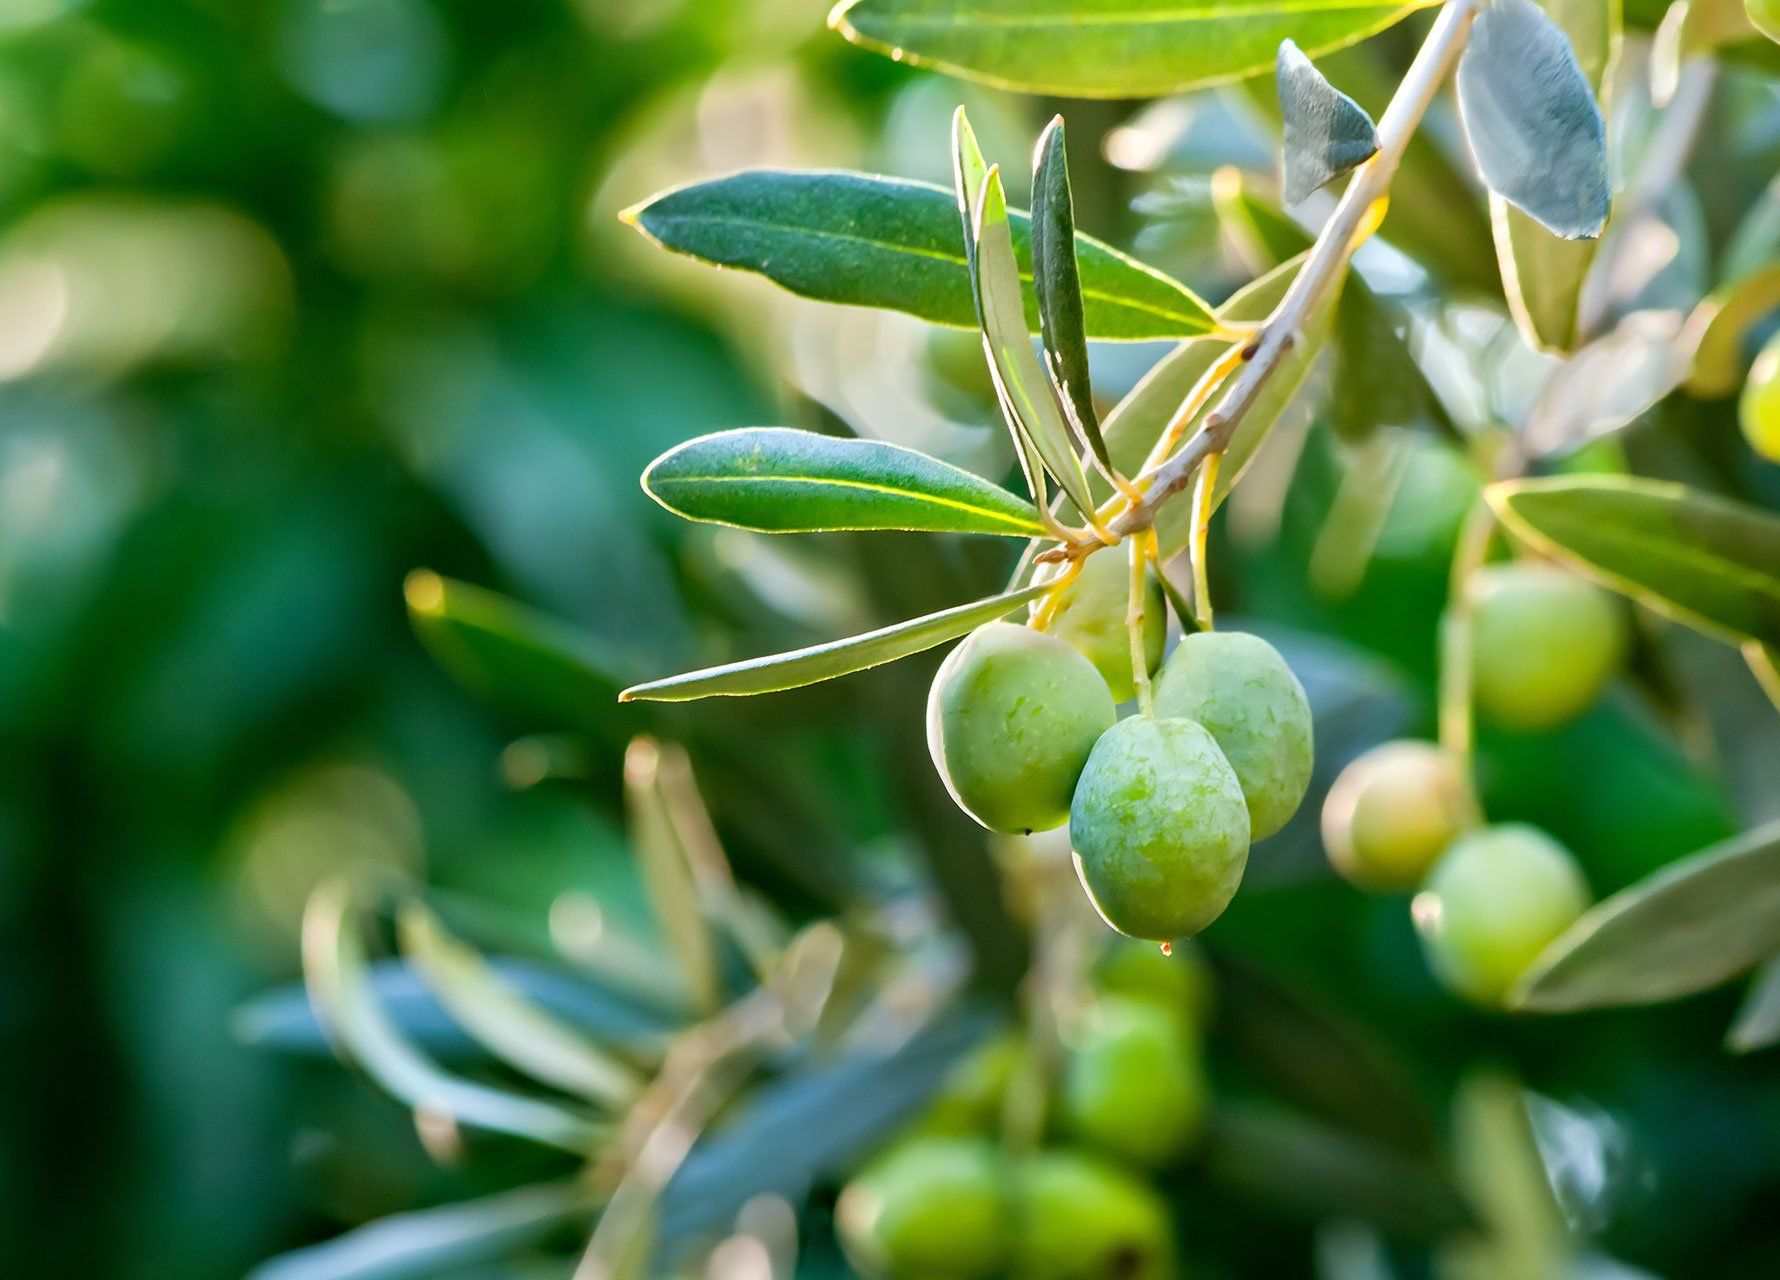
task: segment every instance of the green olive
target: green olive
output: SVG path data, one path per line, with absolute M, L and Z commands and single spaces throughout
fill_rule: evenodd
M 1742 430 L 1752 449 L 1760 456 L 1770 461 L 1780 462 L 1780 334 L 1776 334 L 1761 351 L 1750 370 L 1739 400 L 1739 419 Z M 1780 31 L 1780 0 L 1750 0 L 1750 10 L 1753 15 L 1757 4 L 1764 4 L 1775 21 L 1775 29 Z
M 1165 1203 L 1149 1183 L 1102 1159 L 1069 1149 L 1040 1152 L 1017 1172 L 1018 1229 L 1011 1272 L 1015 1280 L 1168 1280 L 1175 1275 L 1173 1229 Z
M 1141 1166 L 1157 1167 L 1177 1157 L 1198 1134 L 1206 1117 L 1207 1087 L 1194 1040 L 1181 1015 L 1148 1002 L 1106 997 L 1096 1002 L 1079 1028 L 1067 1039 L 1068 1056 L 1061 1087 L 1061 1116 L 1065 1130 L 1089 1146 Z
M 1024 1063 L 1027 1050 L 1023 1036 L 1010 1030 L 991 1039 L 966 1056 L 947 1076 L 918 1126 L 921 1132 L 929 1134 L 973 1135 L 993 1133 L 999 1125 L 1010 1084 Z
M 1463 835 L 1439 861 L 1422 891 L 1414 898 L 1411 912 L 1432 969 L 1448 987 L 1481 1004 L 1497 1004 L 1541 951 L 1581 916 L 1591 900 L 1587 883 L 1573 856 L 1546 833 L 1527 825 L 1505 823 Z
M 1594 702 L 1621 664 L 1628 643 L 1623 608 L 1612 594 L 1556 566 L 1529 561 L 1487 566 L 1473 575 L 1468 585 L 1472 604 L 1475 696 L 1478 707 L 1503 726 L 1528 731 L 1549 729 L 1568 722 Z
M 1116 707 L 1104 680 L 1086 658 L 1057 637 L 1007 623 L 991 623 L 970 634 L 948 657 L 934 679 L 928 703 L 928 739 L 934 763 L 959 806 L 988 829 L 1008 833 L 1048 830 L 1067 820 L 1072 792 L 1097 738 L 1115 721 Z
M 1408 891 L 1420 885 L 1438 859 L 1471 820 L 1475 807 L 1470 786 L 1457 762 L 1437 745 L 1424 741 L 1405 740 L 1385 743 L 1366 752 L 1345 767 L 1330 790 L 1322 812 L 1322 834 L 1327 853 L 1337 872 L 1359 887 L 1387 891 Z
M 1237 776 L 1250 811 L 1250 839 L 1259 840 L 1277 832 L 1296 811 L 1310 782 L 1313 762 L 1312 716 L 1303 688 L 1277 650 L 1259 637 L 1241 632 L 1199 632 L 1185 637 L 1163 667 L 1156 689 L 1156 715 L 1193 720 L 1209 730 Z
M 1190 1028 L 1202 1028 L 1210 1014 L 1214 998 L 1212 977 L 1200 950 L 1188 941 L 1171 947 L 1166 953 L 1152 943 L 1120 937 L 1109 946 L 1093 972 L 1094 988 L 1103 994 L 1150 1002 L 1181 1017 Z
M 920 1137 L 897 1146 L 869 1166 L 844 1188 L 836 1207 L 835 1224 L 844 1250 L 858 1268 L 875 1274 L 923 1280 L 969 1280 L 1003 1273 L 1008 1264 L 1014 1233 L 1013 1185 L 999 1150 L 985 1139 Z
M 1062 592 L 1048 630 L 1084 654 L 1102 674 L 1117 701 L 1127 701 L 1135 692 L 1129 629 L 1126 622 L 1129 599 L 1129 568 L 1122 552 L 1115 550 L 1088 555 L 1075 579 Z M 1151 576 L 1146 578 L 1144 634 L 1146 673 L 1153 673 L 1161 662 L 1166 638 L 1166 599 L 1159 583 Z
M 1196 934 L 1220 915 L 1236 892 L 1246 864 L 1249 840 L 1248 810 L 1237 778 L 1209 732 L 1194 721 L 1136 716 L 1111 727 L 1095 745 L 1078 783 L 1070 815 L 1070 832 L 1077 871 L 1092 901 L 1108 924 L 1129 936 L 1165 941 Z
M 1744 0 L 1747 15 L 1753 25 L 1771 41 L 1780 42 L 1780 0 Z

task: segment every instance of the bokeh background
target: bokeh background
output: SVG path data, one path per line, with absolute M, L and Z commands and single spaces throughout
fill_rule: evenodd
M 895 535 L 774 540 L 676 522 L 646 499 L 636 475 L 662 449 L 705 430 L 773 422 L 892 438 L 997 476 L 1012 469 L 975 338 L 894 316 L 825 309 L 661 253 L 618 217 L 661 187 L 755 165 L 840 166 L 948 181 L 947 120 L 965 101 L 990 154 L 1018 159 L 1057 104 L 965 86 L 854 49 L 826 30 L 818 0 L 11 0 L 0 6 L 0 1034 L 0 1225 L 13 1275 L 218 1278 L 371 1217 L 516 1183 L 544 1158 L 498 1145 L 459 1165 L 431 1160 L 404 1111 L 321 1052 L 277 1053 L 241 1033 L 241 1004 L 298 976 L 297 926 L 308 891 L 333 871 L 379 867 L 421 879 L 496 942 L 543 949 L 587 909 L 648 929 L 624 831 L 618 760 L 640 714 L 613 704 L 578 714 L 582 739 L 515 739 L 558 726 L 547 708 L 473 697 L 437 666 L 409 627 L 403 580 L 418 567 L 502 591 L 585 632 L 617 673 L 643 676 L 837 635 L 993 590 L 1008 570 L 1007 547 Z M 1780 1096 L 1771 1062 L 1719 1050 L 1735 993 L 1661 1010 L 1520 1023 L 1463 1010 L 1426 976 L 1401 902 L 1365 899 L 1327 876 L 1311 818 L 1258 850 L 1244 894 L 1208 943 L 1365 1028 L 1434 1117 L 1463 1071 L 1483 1061 L 1508 1067 L 1576 1126 L 1575 1210 L 1619 1256 L 1666 1277 L 1780 1273 Z M 986 993 L 1011 992 L 1027 954 L 983 841 L 932 780 L 916 713 L 936 656 L 809 691 L 697 708 L 700 776 L 740 875 L 800 920 L 893 888 L 931 892 L 971 949 Z M 1383 524 L 1355 542 L 1339 497 L 1353 458 L 1308 416 L 1288 454 L 1257 470 L 1217 533 L 1221 606 L 1282 639 L 1319 706 L 1319 786 L 1365 745 L 1430 724 L 1435 630 L 1455 527 L 1478 482 L 1434 429 L 1418 439 Z M 1780 809 L 1774 718 L 1730 652 L 1667 630 L 1641 647 L 1637 681 L 1559 735 L 1484 741 L 1483 782 L 1494 814 L 1539 821 L 1575 849 L 1602 894 Z M 1211 214 L 1210 174 L 1222 165 L 1270 175 L 1274 146 L 1257 98 L 1240 90 L 1156 104 L 1068 104 L 1078 222 L 1219 298 L 1253 274 Z M 1665 210 L 1676 249 L 1643 286 L 1698 298 L 1726 239 L 1780 161 L 1780 109 L 1770 80 L 1730 69 Z M 1481 203 L 1457 176 L 1426 225 L 1454 296 L 1479 299 L 1454 332 L 1478 352 L 1503 344 L 1501 385 L 1448 387 L 1456 417 L 1508 419 L 1528 357 L 1505 331 Z M 1745 452 L 1728 406 L 1676 400 L 1605 449 L 1761 502 L 1780 503 L 1780 476 Z M 1265 1201 L 1199 1221 L 1235 1274 L 1298 1275 L 1313 1222 Z M 1386 87 L 1420 28 L 1413 22 L 1337 63 Z M 1103 391 L 1128 388 L 1160 348 L 1096 350 Z M 1628 147 L 1646 124 L 1635 110 L 1615 123 Z

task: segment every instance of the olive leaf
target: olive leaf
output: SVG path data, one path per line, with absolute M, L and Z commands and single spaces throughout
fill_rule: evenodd
M 1572 351 L 1583 336 L 1579 326 L 1580 302 L 1584 282 L 1595 256 L 1599 241 L 1566 239 L 1547 230 L 1536 219 L 1492 192 L 1489 200 L 1492 230 L 1509 308 L 1522 334 L 1534 348 L 1557 352 Z M 1543 9 L 1568 38 L 1597 105 L 1601 102 L 1605 80 L 1618 46 L 1622 22 L 1620 0 L 1540 0 Z
M 1542 952 L 1509 996 L 1512 1006 L 1539 1011 L 1563 1011 L 1659 1002 L 1710 989 L 1768 959 L 1780 946 L 1780 823 L 1771 823 L 1678 861 L 1597 904 Z
M 827 530 L 902 530 L 999 534 L 1025 537 L 1044 532 L 1031 504 L 984 479 L 919 452 L 888 443 L 839 438 L 788 428 L 748 428 L 705 435 L 675 447 L 652 462 L 641 477 L 644 490 L 664 507 L 683 517 L 765 532 L 805 532 Z
M 759 273 L 795 294 L 819 301 L 891 309 L 944 325 L 973 328 L 977 322 L 967 257 L 959 242 L 953 193 L 933 184 L 838 171 L 789 171 L 761 169 L 668 190 L 625 212 L 621 217 L 664 248 L 713 264 Z M 1086 235 L 1077 235 L 1086 329 L 1091 338 L 1120 341 L 1179 338 L 1209 331 L 1214 326 L 1210 308 L 1181 283 Z M 1020 275 L 1031 280 L 1030 220 L 1016 211 L 1009 220 Z M 1025 313 L 1029 332 L 1039 331 L 1036 304 Z
M 1476 18 L 1471 36 L 1458 64 L 1457 90 L 1465 131 L 1480 172 L 1489 189 L 1564 239 L 1595 238 L 1605 226 L 1610 202 L 1604 117 L 1567 36 L 1532 0 L 1495 0 Z
M 1780 517 L 1681 485 L 1629 477 L 1581 476 L 1499 483 L 1485 491 L 1493 509 L 1512 531 L 1612 588 L 1679 622 L 1731 642 L 1780 643 Z
M 624 761 L 625 812 L 631 840 L 651 908 L 699 1013 L 708 1016 L 717 1010 L 725 993 L 717 943 L 702 904 L 689 854 L 669 812 L 659 783 L 663 746 L 652 738 L 640 737 L 631 742 Z
M 1277 54 L 1276 83 L 1283 129 L 1282 156 L 1284 201 L 1295 206 L 1313 192 L 1362 163 L 1378 151 L 1379 141 L 1373 119 L 1351 98 L 1337 90 L 1290 39 L 1281 42 Z
M 1538 457 L 1560 454 L 1631 425 L 1685 380 L 1701 329 L 1676 310 L 1637 310 L 1626 315 L 1609 331 L 1589 342 L 1553 371 L 1526 414 L 1521 433 L 1529 450 Z
M 1113 470 L 1092 396 L 1081 280 L 1076 254 L 1072 195 L 1067 167 L 1063 118 L 1057 115 L 1041 135 L 1037 145 L 1033 180 L 1032 249 L 1034 286 L 1039 308 L 1046 367 L 1064 410 L 1076 432 L 1106 473 Z
M 1391 25 L 1432 0 L 1385 4 L 1360 0 L 1298 0 L 1291 4 L 1231 4 L 1217 0 L 974 0 L 967 8 L 949 0 L 842 0 L 830 15 L 829 25 L 853 42 L 904 61 L 1018 91 L 1088 98 L 1156 97 L 1261 73 L 1271 66 L 1280 41 L 1291 36 L 1314 54 L 1345 46 Z
M 1780 1040 L 1780 959 L 1770 959 L 1755 974 L 1726 1038 L 1726 1047 L 1734 1052 L 1745 1053 L 1765 1048 Z
M 1006 204 L 998 167 L 989 167 L 975 209 L 975 282 L 982 311 L 983 332 L 997 389 L 1012 432 L 1028 440 L 1048 472 L 1085 517 L 1095 508 L 1063 414 L 1031 343 L 1023 318 L 1022 291 L 1009 229 Z M 1034 486 L 1034 497 L 1043 492 Z
M 983 624 L 1005 616 L 1049 589 L 1040 583 L 838 641 L 696 671 L 633 686 L 620 694 L 620 700 L 682 701 L 714 696 L 740 696 L 787 690 L 861 671 L 917 653 L 958 637 Z
M 1741 387 L 1747 368 L 1743 345 L 1746 334 L 1757 321 L 1780 306 L 1780 261 L 1764 265 L 1722 287 L 1701 302 L 1688 323 L 1699 331 L 1685 385 L 1688 393 L 1700 398 L 1717 398 L 1732 395 Z

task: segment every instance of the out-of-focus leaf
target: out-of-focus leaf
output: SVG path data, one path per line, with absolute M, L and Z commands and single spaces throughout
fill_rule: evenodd
M 1204 1141 L 1202 1159 L 1208 1176 L 1226 1188 L 1253 1197 L 1272 1208 L 1292 1211 L 1312 1221 L 1348 1217 L 1372 1223 L 1392 1233 L 1425 1240 L 1440 1239 L 1471 1226 L 1471 1214 L 1457 1191 L 1435 1166 L 1412 1160 L 1330 1126 L 1269 1106 L 1227 1103 L 1213 1112 Z
M 1684 384 L 1688 393 L 1700 398 L 1721 398 L 1738 392 L 1747 370 L 1742 341 L 1752 325 L 1780 305 L 1780 260 L 1766 265 L 1713 292 L 1699 306 L 1688 324 L 1699 331 L 1692 366 Z
M 1564 239 L 1596 238 L 1605 226 L 1610 200 L 1604 118 L 1589 83 L 1563 30 L 1530 0 L 1495 0 L 1477 17 L 1457 71 L 1457 90 L 1466 133 L 1482 176 L 1492 191 Z
M 1375 154 L 1379 145 L 1375 125 L 1365 110 L 1331 84 L 1291 39 L 1281 42 L 1277 55 L 1276 80 L 1283 130 L 1282 155 L 1284 201 L 1292 206 Z
M 664 192 L 623 216 L 666 248 L 721 266 L 735 267 L 764 275 L 792 292 L 821 301 L 887 308 L 950 326 L 976 326 L 967 258 L 958 235 L 957 209 L 951 193 L 935 185 L 846 172 L 756 170 Z M 1137 340 L 1191 336 L 1213 328 L 1211 311 L 1183 285 L 1086 235 L 1076 237 L 1084 296 L 1084 323 L 1091 338 Z M 1009 218 L 1021 277 L 1031 279 L 1029 218 L 1014 212 Z M 1036 302 L 1026 310 L 1029 332 L 1040 330 Z
M 1769 824 L 1675 863 L 1599 903 L 1544 950 L 1510 996 L 1515 1007 L 1557 1012 L 1621 1005 L 1652 1003 L 1684 996 L 1716 986 L 1772 956 L 1780 945 L 1780 824 Z
M 913 450 L 882 442 L 839 438 L 787 428 L 749 428 L 703 436 L 680 445 L 655 460 L 642 476 L 643 487 L 658 503 L 684 517 L 766 532 L 891 529 L 1031 536 L 1043 532 L 1031 504 L 986 480 Z
M 702 909 L 687 856 L 666 810 L 659 786 L 660 745 L 652 738 L 638 737 L 626 752 L 624 771 L 627 813 L 633 844 L 653 910 L 699 1010 L 708 1014 L 716 1009 L 723 993 L 716 948 Z
M 490 1265 L 546 1238 L 566 1223 L 592 1212 L 586 1189 L 567 1182 L 526 1187 L 483 1198 L 392 1216 L 369 1223 L 330 1240 L 278 1256 L 249 1271 L 247 1280 L 430 1280 L 455 1269 Z
M 1666 11 L 1652 38 L 1650 69 L 1653 102 L 1659 106 L 1667 105 L 1679 86 L 1683 64 L 1693 57 L 1708 55 L 1759 37 L 1743 0 L 1676 0 Z
M 682 674 L 634 686 L 620 696 L 625 700 L 683 701 L 713 696 L 741 696 L 791 689 L 857 672 L 929 649 L 1002 617 L 1042 594 L 1046 586 L 1038 584 L 852 637 L 792 651 Z
M 406 1039 L 382 1010 L 369 983 L 364 949 L 350 887 L 343 881 L 329 881 L 314 892 L 303 923 L 304 974 L 317 1015 L 348 1061 L 360 1066 L 390 1094 L 415 1110 L 440 1113 L 468 1126 L 520 1137 L 582 1155 L 590 1151 L 599 1131 L 588 1120 L 565 1107 L 465 1080 L 447 1073 Z
M 1363 0 L 1304 0 L 1290 6 L 1232 6 L 1208 0 L 976 0 L 966 8 L 948 0 L 844 0 L 829 17 L 830 25 L 854 42 L 906 61 L 1018 91 L 1088 98 L 1155 97 L 1257 74 L 1270 68 L 1281 39 L 1294 38 L 1313 54 L 1353 43 L 1398 21 L 1422 4 L 1367 3 Z
M 1075 250 L 1073 202 L 1067 167 L 1063 118 L 1059 115 L 1047 127 L 1037 144 L 1033 183 L 1032 246 L 1035 291 L 1039 307 L 1046 365 L 1061 404 L 1081 439 L 1106 470 L 1112 467 L 1092 397 L 1082 290 Z
M 1464 1080 L 1456 1097 L 1452 1144 L 1459 1183 L 1481 1220 L 1480 1229 L 1451 1243 L 1436 1256 L 1437 1280 L 1567 1280 L 1571 1251 L 1567 1229 L 1534 1140 L 1524 1094 L 1513 1080 L 1493 1073 L 1477 1073 Z
M 1561 352 L 1572 350 L 1581 337 L 1578 322 L 1583 283 L 1596 252 L 1598 241 L 1563 239 L 1544 228 L 1535 219 L 1494 193 L 1489 197 L 1492 227 L 1509 308 L 1527 341 L 1536 348 Z M 1617 48 L 1621 25 L 1620 0 L 1542 0 L 1541 6 L 1567 37 L 1598 105 L 1601 100 L 1605 78 Z
M 1587 344 L 1552 374 L 1529 411 L 1522 432 L 1529 448 L 1539 456 L 1563 453 L 1632 424 L 1679 385 L 1688 372 L 1698 332 L 1681 313 L 1670 311 L 1635 311 L 1621 319 L 1612 331 Z
M 1498 516 L 1517 534 L 1660 613 L 1719 638 L 1780 643 L 1780 518 L 1749 506 L 1676 484 L 1630 477 L 1582 476 L 1500 483 L 1485 491 Z
M 1780 44 L 1780 15 L 1771 4 L 1766 4 L 1759 0 L 1744 0 L 1745 9 L 1750 22 L 1760 33 L 1772 41 Z
M 472 949 L 449 935 L 434 915 L 419 902 L 403 903 L 399 918 L 402 948 L 453 1017 L 494 1055 L 525 1074 L 554 1087 L 620 1108 L 633 1100 L 641 1084 L 632 1070 L 579 1032 L 528 999 Z
M 1012 430 L 1029 438 L 1045 468 L 1084 516 L 1094 511 L 1084 474 L 1073 449 L 1068 428 L 1023 323 L 1023 292 L 1009 232 L 1006 201 L 997 167 L 989 168 L 975 212 L 975 282 L 981 307 L 983 332 L 998 393 Z
M 1780 1040 L 1780 960 L 1770 960 L 1756 971 L 1726 1039 L 1726 1046 L 1734 1052 L 1745 1053 L 1766 1048 Z
M 623 684 L 623 667 L 582 634 L 495 592 L 445 578 L 427 570 L 415 570 L 404 583 L 404 595 L 413 629 L 438 662 L 471 690 L 529 718 L 556 725 L 598 729 L 606 735 L 618 730 L 613 704 Z

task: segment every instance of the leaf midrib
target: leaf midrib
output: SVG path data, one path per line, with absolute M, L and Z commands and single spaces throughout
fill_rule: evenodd
M 660 477 L 652 477 L 652 484 L 658 493 L 677 484 L 776 484 L 826 486 L 863 490 L 954 509 L 1000 522 L 1025 532 L 1043 532 L 1036 520 L 1030 520 L 922 491 L 904 489 L 863 481 L 813 476 L 789 475 L 691 475 L 670 477 L 665 481 Z

